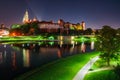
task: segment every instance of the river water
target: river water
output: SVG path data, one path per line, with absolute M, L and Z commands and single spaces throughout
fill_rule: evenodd
M 77 54 L 82 54 L 86 52 L 89 52 L 94 51 L 94 42 L 89 43 L 81 42 L 77 42 L 70 40 L 66 40 L 68 41 L 56 41 L 52 42 L 48 41 L 38 42 L 37 41 L 29 42 L 25 43 L 27 42 L 20 43 L 16 42 L 10 43 L 1 43 L 0 46 L 0 80 L 13 80 L 14 78 L 15 77 L 28 71 L 36 68 L 43 65 L 53 61 L 57 60 L 61 58 L 66 58 L 64 57 L 71 56 Z

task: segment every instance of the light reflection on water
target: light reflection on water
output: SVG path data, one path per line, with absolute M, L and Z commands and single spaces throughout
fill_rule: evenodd
M 1 77 L 0 75 L 0 80 L 11 79 L 11 80 L 16 76 L 30 70 L 42 65 L 48 63 L 52 61 L 54 61 L 60 58 L 70 56 L 76 54 L 87 52 L 94 50 L 94 42 L 89 43 L 81 42 L 83 43 L 72 41 L 73 40 L 67 41 L 63 41 L 63 38 L 61 37 L 62 40 L 57 42 L 41 42 L 31 43 L 27 43 L 21 44 L 23 43 L 9 44 L 1 44 L 0 47 L 0 71 Z M 74 37 L 70 38 L 73 39 L 74 39 Z M 5 77 L 6 76 L 8 77 Z
M 24 67 L 29 67 L 30 65 L 30 50 L 26 49 L 23 49 L 23 63 Z
M 86 46 L 84 42 L 82 42 L 81 45 L 81 51 L 84 52 L 85 52 L 86 48 Z
M 95 49 L 94 48 L 94 41 L 92 41 L 91 44 L 91 50 Z

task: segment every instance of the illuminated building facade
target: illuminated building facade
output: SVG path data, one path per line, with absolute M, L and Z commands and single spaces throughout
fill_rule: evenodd
M 39 22 L 38 26 L 39 24 L 39 28 L 41 32 L 48 32 L 49 33 L 58 32 L 64 28 L 62 27 L 57 23 L 53 23 L 51 20 L 50 22 L 42 21 L 43 22 Z
M 87 29 L 85 27 L 85 22 L 83 20 L 81 24 L 83 30 Z
M 27 10 L 26 11 L 23 18 L 23 22 L 24 24 L 29 23 L 37 22 L 38 24 L 38 26 L 40 33 L 58 33 L 63 34 L 67 34 L 71 33 L 69 34 L 73 33 L 71 34 L 78 33 L 81 31 L 84 31 L 85 29 L 85 22 L 83 21 L 80 23 L 75 24 L 68 22 L 63 21 L 65 20 L 59 19 L 57 23 L 52 21 L 38 21 L 37 18 L 29 19 L 29 14 Z
M 27 9 L 26 11 L 23 18 L 23 23 L 28 23 L 29 21 L 29 15 Z
M 85 22 L 83 22 L 80 24 L 81 23 L 74 24 L 67 22 L 62 21 L 64 20 L 58 20 L 58 23 L 54 23 L 53 21 L 42 21 L 38 23 L 39 28 L 41 32 L 46 32 L 50 33 L 55 32 L 64 33 L 68 34 L 72 31 L 81 31 L 85 30 Z
M 9 29 L 4 26 L 6 25 L 2 24 L 1 23 L 0 30 L 0 36 L 8 36 L 9 34 Z
M 23 17 L 23 23 L 29 23 L 33 22 L 38 21 L 36 17 L 32 18 L 34 19 L 29 19 L 29 14 L 27 10 L 26 11 Z

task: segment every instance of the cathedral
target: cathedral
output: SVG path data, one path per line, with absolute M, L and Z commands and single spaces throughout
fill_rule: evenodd
M 24 15 L 22 23 L 23 21 L 24 24 L 27 23 L 38 21 L 36 17 L 32 18 L 34 19 L 29 19 L 29 15 L 27 9 Z
M 58 20 L 58 22 L 48 21 L 41 21 L 37 20 L 37 18 L 36 17 L 32 19 L 29 18 L 29 14 L 27 10 L 26 11 L 23 18 L 23 24 L 35 22 L 37 21 L 38 22 L 38 26 L 41 32 L 45 32 L 50 33 L 57 32 L 55 33 L 60 32 L 62 32 L 60 33 L 66 32 L 68 35 L 70 31 L 79 31 L 83 30 L 84 32 L 85 28 L 85 22 L 83 21 L 80 23 L 75 24 L 68 22 L 63 21 L 62 19 Z

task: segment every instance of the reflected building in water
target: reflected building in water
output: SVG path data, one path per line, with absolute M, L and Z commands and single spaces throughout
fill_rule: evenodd
M 3 61 L 3 55 L 1 51 L 0 54 L 0 65 Z
M 94 50 L 94 41 L 92 41 L 91 44 L 91 50 Z
M 12 58 L 12 63 L 13 69 L 16 69 L 17 68 L 16 63 L 16 52 L 12 52 L 11 56 Z
M 86 50 L 86 46 L 84 42 L 82 42 L 81 45 L 81 52 L 85 52 Z

